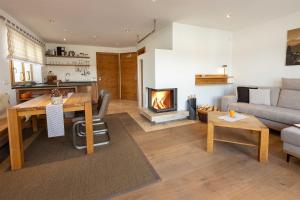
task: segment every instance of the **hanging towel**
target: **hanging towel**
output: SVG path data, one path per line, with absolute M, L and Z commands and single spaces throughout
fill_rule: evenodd
M 49 138 L 54 137 L 63 136 L 65 135 L 64 124 L 64 119 L 63 104 L 58 105 L 54 105 L 50 104 L 46 106 L 46 116 L 47 120 L 48 136 Z

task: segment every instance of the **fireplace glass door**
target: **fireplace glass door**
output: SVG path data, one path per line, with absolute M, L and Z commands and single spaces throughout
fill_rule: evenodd
M 176 88 L 166 89 L 156 89 L 148 88 L 148 108 L 153 111 L 156 112 L 161 112 L 176 111 L 177 109 L 177 90 Z

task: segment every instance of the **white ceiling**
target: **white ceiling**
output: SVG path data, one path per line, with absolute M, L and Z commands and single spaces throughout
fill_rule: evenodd
M 118 47 L 135 46 L 138 34 L 142 36 L 152 29 L 152 19 L 157 18 L 159 28 L 163 27 L 172 21 L 233 31 L 242 28 L 271 19 L 287 15 L 300 10 L 300 0 L 156 0 L 156 3 L 151 0 L 0 0 L 0 8 L 7 12 L 40 36 L 47 42 L 53 42 L 64 43 L 63 38 L 67 38 L 66 43 Z M 225 17 L 228 12 L 232 16 L 229 20 Z M 48 19 L 55 19 L 55 23 L 51 24 Z M 128 34 L 124 29 L 129 29 Z

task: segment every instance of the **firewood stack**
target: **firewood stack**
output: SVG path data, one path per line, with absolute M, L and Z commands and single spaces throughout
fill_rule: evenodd
M 199 109 L 196 110 L 206 112 L 215 111 L 219 111 L 217 107 L 218 106 L 204 105 L 197 108 Z
M 204 105 L 197 108 L 197 109 L 199 120 L 205 123 L 207 123 L 207 118 L 208 118 L 207 116 L 208 112 L 217 111 L 219 111 L 217 107 L 218 106 Z

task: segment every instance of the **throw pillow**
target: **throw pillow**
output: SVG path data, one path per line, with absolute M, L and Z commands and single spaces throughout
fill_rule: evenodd
M 259 89 L 270 89 L 271 105 L 272 106 L 277 106 L 278 100 L 279 100 L 280 88 L 278 87 L 259 87 Z
M 296 79 L 282 78 L 282 89 L 295 90 L 300 90 L 300 79 Z
M 288 90 L 282 89 L 280 95 L 278 105 L 280 107 L 288 108 L 293 109 L 300 110 L 300 91 L 298 90 Z
M 249 89 L 256 89 L 258 88 L 250 87 L 237 87 L 237 92 L 238 98 L 237 102 L 249 103 Z
M 271 104 L 271 94 L 270 89 L 250 89 L 249 92 L 250 103 L 253 104 L 266 105 L 270 106 Z

